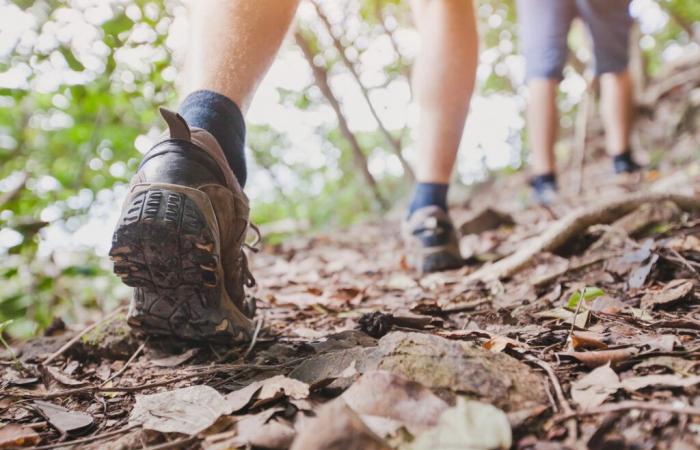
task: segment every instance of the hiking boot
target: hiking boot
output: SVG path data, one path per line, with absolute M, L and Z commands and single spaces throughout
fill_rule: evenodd
M 547 175 L 541 175 L 533 177 L 530 179 L 529 183 L 532 189 L 533 200 L 539 205 L 550 206 L 558 200 L 558 195 L 555 175 Z
M 428 206 L 415 211 L 403 224 L 402 231 L 406 251 L 407 261 L 411 267 L 423 273 L 427 273 L 455 269 L 462 267 L 464 263 L 460 253 L 458 237 L 453 224 L 448 214 L 437 206 Z
M 146 154 L 131 182 L 129 191 L 114 233 L 110 255 L 114 263 L 114 271 L 124 283 L 135 288 L 127 319 L 132 327 L 148 334 L 173 336 L 186 339 L 242 342 L 250 339 L 253 326 L 254 303 L 245 297 L 244 286 L 251 287 L 256 283 L 248 269 L 246 256 L 242 249 L 249 225 L 249 203 L 227 162 L 223 151 L 214 137 L 203 129 L 191 129 L 179 114 L 161 108 L 161 113 L 169 128 L 169 133 Z
M 613 167 L 615 174 L 629 174 L 637 172 L 642 168 L 632 157 L 632 155 L 630 151 L 621 154 L 613 157 Z

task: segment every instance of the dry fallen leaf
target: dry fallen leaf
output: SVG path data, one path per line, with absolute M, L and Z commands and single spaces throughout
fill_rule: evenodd
M 575 319 L 575 326 L 579 328 L 585 328 L 588 322 L 589 316 L 589 311 L 585 310 L 579 311 L 578 314 L 562 307 L 558 307 L 550 310 L 539 312 L 534 314 L 535 317 L 542 318 L 558 319 L 571 322 Z
M 157 359 L 150 360 L 150 364 L 157 367 L 175 367 L 189 360 L 199 352 L 199 348 L 192 348 L 178 355 L 173 355 Z
M 282 396 L 286 396 L 295 399 L 302 399 L 309 396 L 309 385 L 298 380 L 281 375 L 278 375 L 268 379 L 260 381 L 261 387 L 260 393 L 258 395 L 258 400 L 261 401 L 273 400 Z
M 497 353 L 501 352 L 507 348 L 528 348 L 527 344 L 518 341 L 504 336 L 494 336 L 494 337 L 485 342 L 482 346 L 486 349 L 491 351 Z
M 491 405 L 458 397 L 456 406 L 443 412 L 439 419 L 436 427 L 418 436 L 410 449 L 415 450 L 458 449 L 476 450 L 499 449 L 509 449 L 512 444 L 512 434 L 510 425 L 507 415 L 499 409 Z
M 694 287 L 694 283 L 690 280 L 677 279 L 670 282 L 659 291 L 649 291 L 641 298 L 641 307 L 647 309 L 651 309 L 655 307 L 664 306 L 685 300 L 692 294 Z
M 48 420 L 50 424 L 62 433 L 67 433 L 78 434 L 87 431 L 94 423 L 92 416 L 82 412 L 72 411 L 49 402 L 41 401 L 35 401 L 34 404 Z
M 256 399 L 255 407 L 265 404 L 280 398 L 286 396 L 292 399 L 299 400 L 308 398 L 310 390 L 309 385 L 300 381 L 280 375 L 254 382 L 245 387 L 230 393 L 225 396 L 225 400 L 232 412 L 236 412 L 242 409 L 246 406 L 254 399 Z
M 627 360 L 638 353 L 637 349 L 633 347 L 625 348 L 606 350 L 583 352 L 563 352 L 558 354 L 562 356 L 568 356 L 574 358 L 590 367 L 598 367 L 611 362 L 613 364 Z
M 305 423 L 291 446 L 291 450 L 388 450 L 392 448 L 369 429 L 358 416 L 343 400 L 339 398 L 328 403 L 320 408 L 315 418 Z
M 49 366 L 44 369 L 49 373 L 51 377 L 59 383 L 68 386 L 73 386 L 73 387 L 85 385 L 88 383 L 76 380 L 67 375 L 60 370 L 56 367 Z
M 635 365 L 635 371 L 643 368 L 660 367 L 667 368 L 681 375 L 687 376 L 693 374 L 693 368 L 700 364 L 700 361 L 690 360 L 681 357 L 663 356 L 659 356 L 646 359 L 643 361 Z
M 571 345 L 574 350 L 600 350 L 605 349 L 609 346 L 602 342 L 602 336 L 596 333 L 587 332 L 581 331 L 576 332 L 572 333 L 571 340 Z
M 695 376 L 683 377 L 673 374 L 660 374 L 658 375 L 650 375 L 638 377 L 633 377 L 622 380 L 622 386 L 629 391 L 634 391 L 648 387 L 653 386 L 680 387 L 688 387 L 700 384 L 700 376 Z
M 0 428 L 0 448 L 12 448 L 34 446 L 39 443 L 40 439 L 41 439 L 38 433 L 28 426 L 17 424 L 8 424 Z
M 275 416 L 283 412 L 283 408 L 273 408 L 261 412 L 257 414 L 244 416 L 240 418 L 236 425 L 237 435 L 231 443 L 233 448 L 251 446 L 277 450 L 288 449 L 296 435 L 296 432 L 290 423 L 282 419 L 278 420 Z
M 174 432 L 189 435 L 194 435 L 204 430 L 216 422 L 219 417 L 225 414 L 230 414 L 230 408 L 222 395 L 213 388 L 205 385 L 197 385 L 189 387 L 147 395 L 137 395 L 128 423 L 142 425 L 144 429 L 168 433 Z
M 369 371 L 362 375 L 342 396 L 348 406 L 361 416 L 363 420 L 373 431 L 381 436 L 383 433 L 373 427 L 370 420 L 366 420 L 366 416 L 379 417 L 393 420 L 404 426 L 412 433 L 418 432 L 435 425 L 440 414 L 449 407 L 447 403 L 435 395 L 432 391 L 420 384 L 386 371 Z
M 621 387 L 619 377 L 612 369 L 608 363 L 595 369 L 572 384 L 571 393 L 572 399 L 577 403 L 585 410 L 589 410 L 601 405 L 608 397 L 616 392 Z

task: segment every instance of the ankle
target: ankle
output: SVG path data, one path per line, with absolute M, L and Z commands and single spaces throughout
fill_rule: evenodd
M 538 189 L 545 186 L 552 186 L 556 187 L 557 181 L 555 173 L 551 172 L 550 173 L 546 173 L 535 175 L 530 178 L 529 183 L 533 188 Z
M 447 196 L 449 184 L 445 183 L 420 183 L 419 181 L 416 185 L 412 200 L 409 208 L 408 215 L 409 217 L 418 209 L 430 206 L 436 206 L 446 212 L 448 211 Z
M 223 150 L 227 161 L 242 188 L 247 180 L 247 171 L 245 157 L 245 138 L 246 130 L 243 115 L 238 106 L 227 97 L 212 91 L 200 90 L 191 93 L 185 98 L 180 106 L 179 112 L 190 126 L 204 129 L 213 135 Z

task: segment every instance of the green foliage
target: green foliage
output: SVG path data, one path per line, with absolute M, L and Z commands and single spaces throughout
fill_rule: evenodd
M 33 22 L 0 55 L 0 76 L 0 99 L 0 241 L 15 241 L 0 250 L 0 324 L 13 320 L 6 328 L 12 336 L 28 336 L 47 326 L 56 316 L 83 317 L 90 308 L 108 308 L 129 294 L 111 274 L 110 265 L 92 246 L 77 243 L 84 227 L 98 215 L 119 208 L 118 200 L 141 158 L 136 143 L 142 147 L 158 135 L 157 107 L 176 102 L 173 80 L 176 74 L 168 42 L 174 19 L 183 9 L 177 0 L 105 0 L 99 3 L 55 0 L 0 0 L 0 14 L 29 13 Z M 378 212 L 347 141 L 338 129 L 333 112 L 310 77 L 304 89 L 278 89 L 280 101 L 296 115 L 321 116 L 314 143 L 298 142 L 268 124 L 251 125 L 247 133 L 253 172 L 269 189 L 256 197 L 253 207 L 253 221 L 271 227 L 291 218 L 294 231 L 343 226 Z M 412 26 L 409 2 L 394 0 L 348 0 L 344 2 L 323 2 L 347 56 L 362 78 L 369 73 L 372 83 L 365 86 L 371 93 L 387 93 L 392 82 L 406 84 L 415 51 L 400 38 Z M 521 95 L 516 72 L 518 44 L 514 0 L 477 0 L 476 5 L 480 31 L 482 69 L 481 94 Z M 655 43 L 644 52 L 651 71 L 660 68 L 664 50 L 690 42 L 687 28 L 700 22 L 700 2 L 687 0 L 662 0 L 658 3 L 674 17 L 651 37 Z M 380 168 L 374 172 L 383 196 L 394 203 L 410 189 L 397 166 L 396 157 L 379 130 L 355 132 L 363 153 Z M 312 19 L 302 25 L 321 66 L 327 70 L 331 85 L 350 74 L 321 21 Z M 370 67 L 365 57 L 382 44 L 386 50 L 380 67 Z M 307 149 L 309 158 L 291 159 L 289 149 Z M 390 133 L 410 145 L 405 130 L 391 129 Z M 570 107 L 563 117 L 571 117 L 576 109 Z
M 567 308 L 573 310 L 577 310 L 578 306 L 583 298 L 584 304 L 591 301 L 596 298 L 603 296 L 605 293 L 602 289 L 595 287 L 585 287 L 582 291 L 578 291 L 571 294 L 567 302 Z

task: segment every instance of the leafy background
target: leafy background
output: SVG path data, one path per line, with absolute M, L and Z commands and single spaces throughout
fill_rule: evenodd
M 112 276 L 106 256 L 109 236 L 127 184 L 145 150 L 161 132 L 156 107 L 176 104 L 176 82 L 187 34 L 185 7 L 177 1 L 67 0 L 0 0 L 0 321 L 12 337 L 27 337 L 41 331 L 57 316 L 78 322 L 125 299 L 129 292 Z M 415 108 L 410 106 L 410 69 L 418 44 L 406 3 L 395 0 L 316 1 L 303 3 L 296 23 L 249 116 L 248 152 L 252 170 L 249 193 L 253 200 L 253 220 L 262 225 L 271 241 L 283 239 L 288 235 L 338 227 L 399 209 L 410 188 Z M 479 88 L 468 123 L 455 182 L 464 186 L 519 170 L 528 156 L 523 143 L 523 61 L 519 54 L 513 1 L 477 0 L 481 37 Z M 697 48 L 700 5 L 696 0 L 634 0 L 632 7 L 641 29 L 633 44 L 642 50 L 644 76 L 654 75 L 666 62 Z M 584 33 L 578 28 L 571 34 L 572 60 L 561 93 L 563 138 L 571 134 L 577 104 L 587 86 L 582 68 L 590 58 Z M 331 98 L 312 75 L 311 64 L 326 78 Z M 338 115 L 331 106 L 334 97 L 341 107 Z M 377 186 L 368 190 L 368 175 Z M 565 138 L 559 151 L 569 151 Z M 350 132 L 337 125 L 346 120 Z

